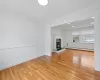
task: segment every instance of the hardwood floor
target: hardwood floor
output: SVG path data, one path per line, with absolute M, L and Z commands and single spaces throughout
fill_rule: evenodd
M 43 56 L 38 58 L 24 63 L 10 68 L 6 69 L 2 71 L 0 71 L 0 80 L 100 80 L 100 72 L 98 72 L 94 71 L 93 66 L 94 68 L 94 53 L 92 52 L 83 51 L 73 50 L 68 49 L 58 54 L 54 53 L 53 52 L 51 57 L 47 56 Z

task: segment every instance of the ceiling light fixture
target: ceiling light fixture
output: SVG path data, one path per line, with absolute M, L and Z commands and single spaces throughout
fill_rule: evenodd
M 71 26 L 74 27 L 76 26 Z
M 92 17 L 93 20 L 95 17 Z
M 72 23 L 67 23 L 70 24 Z
M 46 6 L 48 4 L 48 0 L 38 0 L 38 3 L 43 6 Z

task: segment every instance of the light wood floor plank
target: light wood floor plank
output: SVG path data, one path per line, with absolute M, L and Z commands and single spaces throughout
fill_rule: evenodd
M 95 71 L 94 68 L 94 52 L 83 51 L 67 49 L 66 50 L 58 54 L 59 53 L 52 53 L 52 56 L 43 56 L 32 60 L 15 66 L 4 70 L 0 71 L 0 80 L 100 80 L 100 72 Z

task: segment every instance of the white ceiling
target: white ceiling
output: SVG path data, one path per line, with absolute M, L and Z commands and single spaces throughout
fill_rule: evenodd
M 94 28 L 94 24 L 90 24 L 93 23 L 94 23 L 94 19 L 92 18 L 87 18 L 89 19 L 81 20 L 72 22 L 68 22 L 71 24 L 66 23 L 61 25 L 59 25 L 55 27 L 52 27 L 56 29 L 57 28 L 58 29 L 69 30 L 72 29 L 70 30 L 75 29 L 73 30 L 77 29 L 75 30 L 80 29 L 85 29 L 90 28 L 88 29 L 92 28 L 93 29 Z M 72 27 L 73 26 L 75 27 Z
M 84 9 L 82 8 L 86 8 L 93 5 L 94 4 L 100 3 L 100 0 L 49 0 L 49 4 L 48 5 L 44 7 L 38 4 L 38 0 L 0 0 L 0 11 L 9 12 L 20 15 L 31 18 L 33 21 L 41 22 L 42 23 L 46 23 L 46 24 L 53 20 L 54 20 L 69 13 L 79 10 Z
M 90 24 L 93 23 L 94 23 L 94 19 L 92 18 L 87 18 L 89 19 L 82 20 L 71 22 L 69 22 L 70 24 L 67 23 L 53 27 L 52 28 L 52 29 L 57 30 L 65 31 L 72 32 L 73 37 L 74 36 L 77 36 L 87 34 L 94 34 L 94 24 Z M 72 27 L 73 26 L 75 27 Z

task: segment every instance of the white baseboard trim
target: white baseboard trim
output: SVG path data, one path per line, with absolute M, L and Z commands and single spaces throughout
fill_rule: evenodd
M 100 71 L 100 67 L 98 68 L 94 68 L 95 71 Z
M 58 51 L 54 51 L 52 52 L 60 53 L 66 50 L 67 49 L 63 49 Z
M 89 49 L 85 48 L 87 49 L 83 48 L 76 48 L 68 47 L 65 49 L 71 49 L 82 50 L 93 51 L 95 50 L 93 49 Z

